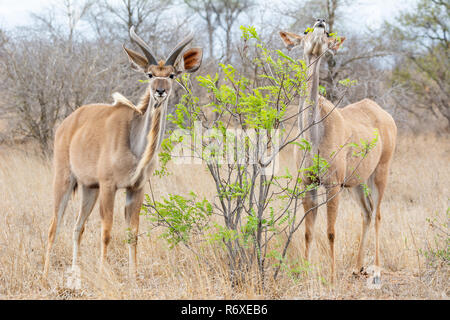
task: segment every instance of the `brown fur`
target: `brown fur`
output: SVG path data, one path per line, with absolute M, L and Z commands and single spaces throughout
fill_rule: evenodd
M 334 226 L 336 221 L 339 203 L 339 198 L 341 187 L 352 188 L 355 192 L 363 210 L 363 229 L 357 261 L 357 271 L 362 270 L 366 233 L 374 211 L 376 211 L 376 219 L 375 223 L 376 239 L 375 265 L 379 267 L 379 230 L 381 218 L 380 205 L 387 182 L 390 164 L 394 152 L 397 130 L 394 120 L 391 116 L 372 100 L 366 99 L 337 110 L 332 103 L 318 94 L 319 66 L 324 50 L 335 52 L 342 44 L 345 38 L 338 40 L 328 37 L 318 29 L 315 33 L 300 36 L 287 32 L 281 31 L 280 35 L 288 49 L 303 42 L 307 65 L 311 65 L 308 71 L 308 94 L 303 109 L 303 127 L 311 122 L 311 114 L 317 114 L 316 120 L 324 119 L 314 127 L 319 128 L 314 137 L 311 130 L 306 132 L 306 136 L 312 144 L 313 149 L 330 164 L 326 175 L 320 181 L 327 191 L 327 234 L 332 262 L 331 267 L 331 279 L 334 280 L 335 266 L 334 248 L 335 236 Z M 303 204 L 305 212 L 309 212 L 305 220 L 305 257 L 310 260 L 310 247 L 313 237 L 313 229 L 317 213 L 317 191 L 313 190 L 307 193 Z M 360 144 L 362 140 L 370 142 L 375 138 L 375 130 L 378 130 L 379 136 L 377 144 L 364 158 L 354 156 L 354 149 L 346 146 L 350 143 Z M 370 182 L 374 189 L 372 194 L 364 195 L 362 185 Z M 307 166 L 311 165 L 310 157 Z M 318 139 L 315 144 L 314 139 Z
M 51 249 L 55 240 L 58 223 L 62 217 L 70 195 L 77 184 L 82 189 L 82 203 L 74 231 L 74 244 L 72 268 L 74 272 L 77 267 L 78 249 L 85 223 L 98 197 L 100 202 L 100 214 L 102 222 L 101 271 L 106 263 L 107 247 L 111 238 L 115 194 L 118 189 L 125 188 L 127 199 L 125 209 L 125 217 L 128 228 L 127 238 L 129 246 L 129 270 L 132 277 L 136 277 L 136 250 L 140 211 L 144 198 L 143 186 L 153 169 L 151 163 L 158 149 L 165 126 L 165 115 L 174 77 L 169 75 L 195 71 L 201 64 L 201 49 L 190 49 L 185 53 L 192 62 L 191 69 L 176 70 L 174 66 L 167 66 L 163 60 L 156 65 L 150 65 L 145 57 L 124 47 L 133 68 L 152 76 L 146 91 L 137 107 L 127 99 L 118 93 L 113 94 L 115 101 L 113 105 L 97 104 L 81 106 L 64 120 L 56 131 L 54 145 L 54 215 L 49 229 L 47 250 L 44 269 L 44 279 L 49 271 Z M 192 52 L 198 52 L 193 59 Z M 177 48 L 181 51 L 179 44 Z

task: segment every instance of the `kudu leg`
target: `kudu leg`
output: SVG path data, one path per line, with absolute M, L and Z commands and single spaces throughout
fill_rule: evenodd
M 127 239 L 129 250 L 129 275 L 131 279 L 135 279 L 137 275 L 137 247 L 139 223 L 140 212 L 144 197 L 144 193 L 143 189 L 134 190 L 132 189 L 127 189 L 126 196 L 125 214 L 125 218 L 127 226 Z
M 385 184 L 382 184 L 386 180 L 379 181 L 380 179 L 376 177 L 379 171 L 375 171 L 370 177 L 367 182 L 368 189 L 361 186 L 353 187 L 353 193 L 362 210 L 363 223 L 360 243 L 358 253 L 355 274 L 357 274 L 363 271 L 365 249 L 367 237 L 367 232 L 370 226 L 372 220 L 375 216 L 376 244 L 375 265 L 379 267 L 379 255 L 378 257 L 379 247 L 378 234 L 381 216 L 380 213 L 380 204 L 384 191 Z M 376 211 L 376 218 L 375 215 L 375 209 Z
M 81 186 L 81 205 L 80 209 L 75 226 L 73 234 L 73 251 L 72 270 L 75 270 L 77 267 L 77 261 L 79 253 L 79 248 L 81 241 L 82 235 L 84 231 L 85 227 L 85 223 L 87 219 L 91 213 L 94 206 L 98 197 L 99 192 L 99 188 L 89 188 L 85 186 Z
M 360 185 L 353 188 L 352 191 L 355 199 L 361 207 L 362 225 L 361 234 L 358 252 L 357 256 L 356 269 L 354 270 L 354 274 L 360 274 L 363 270 L 364 258 L 365 248 L 367 240 L 367 233 L 369 229 L 371 223 L 373 210 L 373 202 L 372 195 L 365 194 L 368 192 Z M 370 194 L 372 191 L 369 186 L 369 190 Z
M 339 190 L 340 192 L 340 187 L 336 187 L 327 190 L 327 235 L 329 243 L 330 250 L 331 270 L 331 282 L 335 282 L 335 252 L 334 248 L 335 240 L 335 224 L 338 212 L 339 200 L 340 195 Z
M 378 192 L 378 198 L 376 202 L 375 201 L 376 209 L 375 229 L 376 241 L 375 264 L 378 268 L 380 265 L 380 261 L 379 254 L 380 256 L 379 236 L 379 232 L 381 224 L 381 203 L 387 183 L 389 170 L 389 163 L 379 165 L 375 173 L 374 182 L 376 188 Z
M 75 188 L 76 182 L 75 178 L 68 172 L 64 174 L 55 175 L 53 187 L 54 201 L 54 207 L 53 211 L 54 213 L 51 224 L 49 228 L 48 235 L 48 239 L 43 275 L 44 280 L 47 277 L 49 269 L 50 261 L 51 250 L 55 241 L 58 229 L 58 226 L 63 216 L 72 192 Z
M 377 206 L 376 216 L 375 223 L 375 233 L 376 239 L 375 258 L 375 265 L 379 267 L 380 265 L 380 260 L 379 256 L 380 254 L 379 237 L 379 233 L 381 222 L 381 216 L 380 205 L 381 201 L 380 200 Z
M 306 193 L 305 198 L 303 202 L 304 211 L 306 215 L 305 220 L 305 257 L 309 263 L 310 262 L 311 248 L 314 232 L 314 227 L 317 214 L 317 207 L 318 203 L 317 194 L 317 190 L 313 190 Z
M 100 267 L 100 271 L 103 273 L 105 270 L 105 266 L 107 255 L 107 247 L 111 239 L 111 232 L 113 221 L 114 200 L 115 198 L 116 188 L 108 185 L 100 185 L 100 195 L 99 193 L 101 224 L 101 248 Z

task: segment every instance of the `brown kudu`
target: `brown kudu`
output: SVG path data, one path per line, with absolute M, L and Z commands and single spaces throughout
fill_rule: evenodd
M 64 120 L 56 131 L 54 145 L 54 214 L 48 234 L 48 244 L 44 269 L 44 279 L 48 275 L 51 249 L 55 240 L 58 224 L 63 216 L 67 204 L 72 193 L 78 186 L 81 191 L 81 205 L 73 234 L 73 253 L 72 270 L 76 269 L 80 242 L 86 221 L 99 197 L 100 204 L 101 228 L 101 250 L 100 267 L 103 272 L 107 254 L 107 248 L 111 235 L 115 194 L 118 189 L 126 189 L 125 219 L 128 228 L 127 241 L 129 245 L 129 272 L 132 279 L 136 277 L 137 262 L 136 258 L 139 215 L 144 196 L 144 183 L 149 177 L 154 166 L 152 161 L 161 143 L 165 128 L 168 102 L 174 80 L 180 73 L 196 71 L 200 67 L 202 59 L 202 48 L 191 48 L 182 55 L 182 64 L 179 58 L 182 51 L 192 41 L 193 35 L 189 36 L 176 46 L 165 61 L 157 61 L 149 46 L 135 33 L 133 26 L 130 30 L 131 38 L 139 45 L 145 56 L 124 47 L 133 68 L 148 75 L 149 79 L 148 87 L 137 107 L 118 93 L 113 94 L 115 101 L 113 105 L 95 104 L 81 106 Z
M 312 152 L 307 158 L 307 166 L 312 165 L 312 156 L 318 154 L 327 161 L 330 166 L 325 176 L 320 178 L 320 184 L 325 187 L 327 200 L 327 230 L 331 259 L 331 280 L 335 279 L 335 257 L 334 252 L 335 228 L 341 188 L 350 188 L 361 207 L 363 220 L 361 237 L 356 266 L 358 272 L 363 272 L 363 261 L 367 230 L 376 211 L 375 221 L 376 241 L 375 266 L 379 267 L 379 233 L 381 218 L 380 206 L 387 183 L 390 164 L 395 148 L 397 128 L 393 118 L 377 104 L 373 100 L 365 99 L 342 108 L 336 108 L 330 101 L 319 95 L 319 70 L 322 57 L 327 51 L 333 54 L 337 51 L 345 39 L 329 37 L 326 31 L 326 22 L 322 19 L 318 19 L 314 25 L 313 31 L 303 35 L 298 35 L 290 32 L 280 31 L 280 36 L 289 50 L 298 45 L 303 44 L 304 54 L 308 68 L 307 95 L 304 104 L 299 106 L 300 119 L 299 124 L 300 129 L 310 127 L 305 133 L 305 137 L 311 144 Z M 306 259 L 310 260 L 310 248 L 313 237 L 313 229 L 317 214 L 318 200 L 317 190 L 312 190 L 306 193 L 303 204 L 306 215 L 305 222 L 305 253 Z M 374 133 L 379 136 L 375 145 L 363 158 L 354 156 L 354 150 L 350 145 L 359 144 L 363 141 L 374 141 Z M 312 180 L 305 177 L 305 181 L 308 185 Z M 301 160 L 296 158 L 298 165 Z

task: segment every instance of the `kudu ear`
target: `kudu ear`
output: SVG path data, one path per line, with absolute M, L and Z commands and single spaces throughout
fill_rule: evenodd
M 149 65 L 147 59 L 138 53 L 130 49 L 127 49 L 124 45 L 123 48 L 127 55 L 131 64 L 132 68 L 137 71 L 144 72 L 146 71 Z
M 294 33 L 284 31 L 280 31 L 279 33 L 281 38 L 283 41 L 287 49 L 290 50 L 296 46 L 301 44 L 302 40 L 303 40 L 304 36 L 298 35 Z
M 192 48 L 188 50 L 183 54 L 183 65 L 184 65 L 181 71 L 181 72 L 185 72 L 192 73 L 196 71 L 200 68 L 202 61 L 203 54 L 203 50 L 200 48 Z
M 332 53 L 336 53 L 339 48 L 340 48 L 342 44 L 346 39 L 346 37 L 335 38 L 331 37 L 330 37 L 328 41 L 328 44 L 329 48 L 334 52 Z

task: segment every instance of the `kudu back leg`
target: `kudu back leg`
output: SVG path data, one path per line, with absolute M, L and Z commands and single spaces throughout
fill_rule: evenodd
M 376 208 L 375 231 L 376 238 L 375 261 L 375 266 L 380 267 L 380 261 L 379 254 L 380 256 L 379 236 L 379 232 L 381 224 L 381 203 L 387 183 L 389 170 L 389 162 L 387 163 L 379 165 L 375 172 L 374 181 L 375 187 L 378 192 L 378 197 L 375 203 Z
M 376 204 L 378 200 L 378 191 L 374 183 L 374 174 L 372 174 L 366 183 L 357 186 L 351 189 L 354 196 L 354 198 L 358 203 L 361 208 L 362 222 L 362 229 L 357 258 L 356 267 L 354 274 L 358 274 L 364 271 L 363 267 L 364 263 L 364 256 L 367 239 L 367 233 L 369 229 L 373 216 Z
M 53 216 L 48 233 L 48 240 L 44 268 L 43 276 L 44 280 L 47 277 L 50 263 L 51 250 L 55 241 L 58 229 L 59 224 L 63 216 L 69 200 L 71 195 L 74 190 L 76 186 L 76 180 L 74 176 L 67 170 L 61 173 L 61 171 L 55 170 L 55 174 L 53 186 L 54 202 Z

